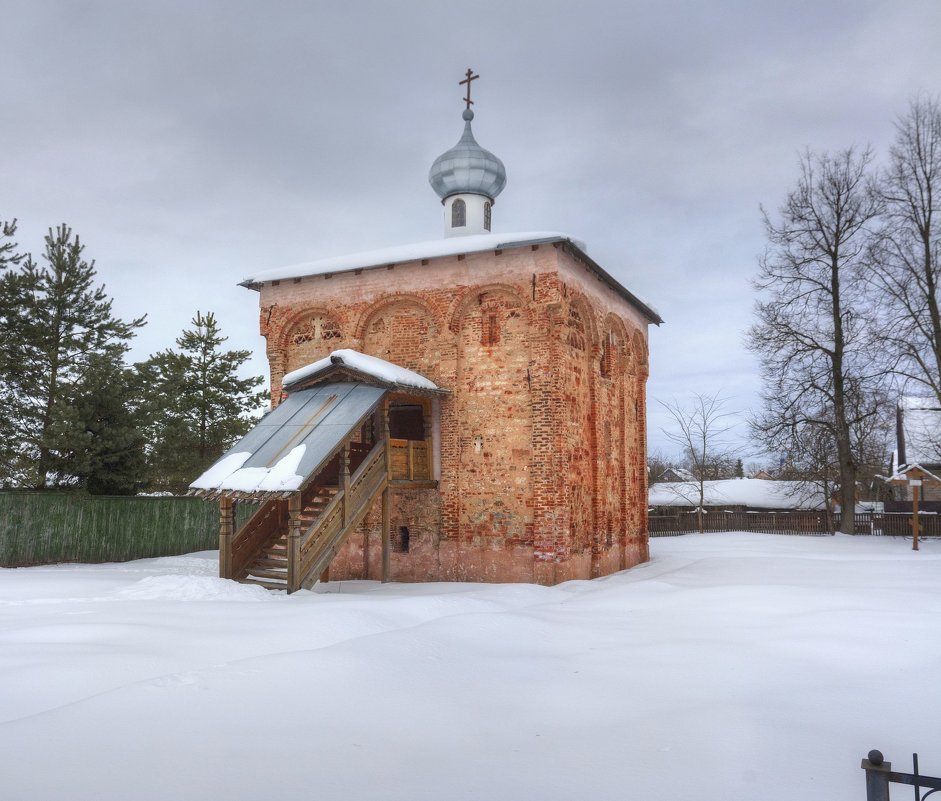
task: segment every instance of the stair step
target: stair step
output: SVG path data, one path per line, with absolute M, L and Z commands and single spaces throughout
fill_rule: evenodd
M 280 579 L 286 582 L 287 576 L 287 568 L 281 569 L 263 568 L 252 564 L 247 575 L 251 578 L 276 579 Z
M 271 558 L 267 556 L 256 559 L 252 564 L 253 567 L 263 569 L 265 568 L 286 569 L 287 565 L 287 559 L 275 558 Z

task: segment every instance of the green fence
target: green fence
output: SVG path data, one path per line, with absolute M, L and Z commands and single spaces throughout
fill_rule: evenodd
M 9 567 L 68 562 L 97 563 L 181 554 L 218 548 L 218 504 L 190 497 L 141 497 L 87 496 L 62 493 L 0 491 L 0 566 Z M 247 504 L 237 504 L 237 517 L 240 523 L 257 508 Z

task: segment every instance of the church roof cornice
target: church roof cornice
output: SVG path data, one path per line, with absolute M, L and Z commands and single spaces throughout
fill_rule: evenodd
M 319 260 L 260 272 L 246 278 L 239 285 L 258 291 L 265 283 L 278 281 L 344 273 L 360 270 L 384 268 L 393 265 L 495 250 L 506 250 L 543 244 L 559 245 L 577 261 L 581 263 L 600 280 L 642 312 L 650 322 L 658 325 L 664 321 L 654 308 L 627 289 L 588 255 L 582 242 L 566 234 L 558 232 L 524 232 L 518 233 L 474 235 L 433 240 Z

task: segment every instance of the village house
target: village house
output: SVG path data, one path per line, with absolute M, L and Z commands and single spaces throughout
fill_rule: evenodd
M 440 239 L 256 273 L 242 283 L 260 295 L 260 329 L 267 342 L 273 411 L 191 487 L 194 494 L 220 500 L 220 575 L 291 591 L 323 579 L 432 580 L 553 583 L 602 576 L 648 559 L 645 386 L 648 375 L 647 326 L 662 322 L 658 314 L 594 261 L 580 241 L 558 232 L 491 233 L 495 203 L 507 180 L 503 163 L 474 140 L 468 70 L 463 133 L 458 143 L 435 160 L 428 177 L 443 209 L 444 236 Z M 255 515 L 237 530 L 233 503 L 260 503 Z
M 897 407 L 897 442 L 893 475 L 904 475 L 913 470 L 926 473 L 931 478 L 924 481 L 921 489 L 921 500 L 931 502 L 941 502 L 941 481 L 936 480 L 941 476 L 941 403 L 935 398 L 907 396 L 901 398 Z M 902 500 L 912 501 L 912 487 L 908 482 L 897 485 Z

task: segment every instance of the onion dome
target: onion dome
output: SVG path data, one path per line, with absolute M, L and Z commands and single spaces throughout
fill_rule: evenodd
M 465 124 L 463 135 L 456 145 L 438 157 L 432 165 L 429 175 L 429 183 L 443 202 L 449 196 L 457 194 L 472 194 L 481 195 L 493 201 L 506 185 L 506 174 L 504 166 L 500 159 L 479 145 L 475 139 L 471 128 L 474 112 L 467 108 L 463 113 Z

